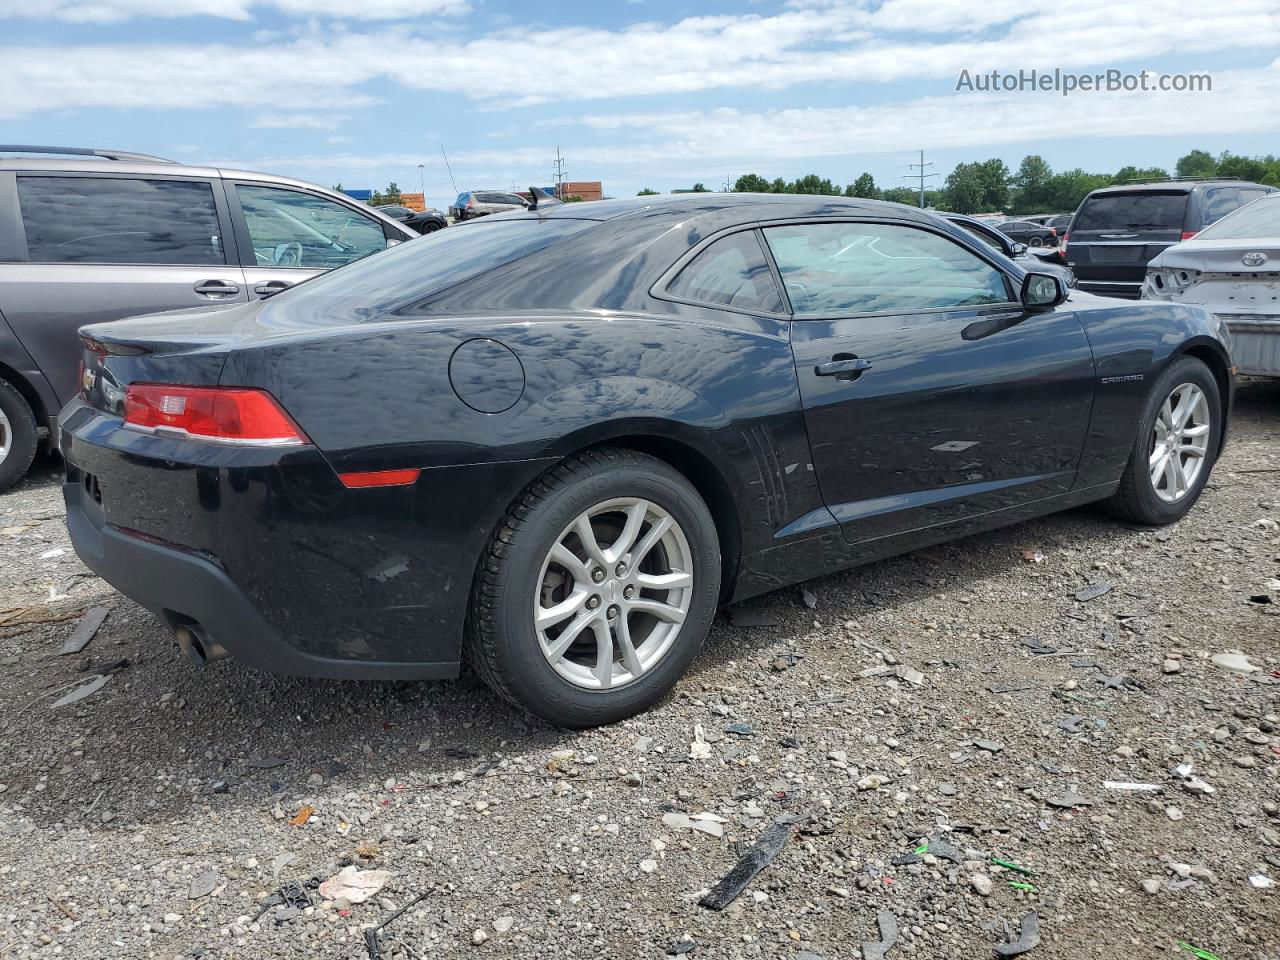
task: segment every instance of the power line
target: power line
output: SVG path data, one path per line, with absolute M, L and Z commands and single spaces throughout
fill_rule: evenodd
M 919 206 L 923 209 L 925 206 L 925 179 L 928 177 L 939 177 L 940 173 L 932 173 L 926 172 L 927 168 L 934 165 L 932 162 L 926 163 L 924 159 L 924 150 L 919 150 L 920 163 L 916 164 L 907 164 L 908 168 L 918 169 L 917 173 L 903 175 L 902 179 L 918 179 L 919 183 Z
M 452 172 L 443 144 L 441 146 L 441 151 L 450 177 L 454 192 L 457 193 L 457 187 Z

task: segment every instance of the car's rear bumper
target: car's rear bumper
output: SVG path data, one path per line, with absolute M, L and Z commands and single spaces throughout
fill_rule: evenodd
M 1081 290 L 1103 296 L 1131 299 L 1140 299 L 1143 284 L 1140 280 L 1136 282 L 1124 281 L 1105 281 L 1084 279 L 1077 270 L 1077 287 Z
M 293 448 L 291 452 L 221 446 L 124 430 L 116 418 L 76 401 L 65 409 L 59 422 L 68 474 L 64 491 L 71 542 L 85 563 L 123 593 L 162 616 L 170 628 L 197 623 L 207 638 L 248 664 L 271 671 L 334 678 L 433 678 L 457 675 L 470 585 L 478 557 L 506 505 L 543 465 L 533 461 L 426 469 L 416 485 L 348 491 L 316 448 Z

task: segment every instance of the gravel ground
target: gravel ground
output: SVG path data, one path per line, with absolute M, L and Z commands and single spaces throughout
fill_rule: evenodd
M 1280 383 L 1243 386 L 1231 444 L 1200 504 L 1183 523 L 1165 530 L 1129 529 L 1092 510 L 1074 511 L 815 581 L 752 601 L 737 613 L 768 623 L 750 628 L 722 614 L 704 655 L 665 703 L 634 721 L 590 732 L 561 732 L 516 713 L 472 680 L 427 684 L 351 684 L 265 676 L 229 663 L 194 669 L 155 619 L 83 570 L 65 537 L 56 468 L 48 462 L 0 501 L 0 955 L 17 958 L 370 958 L 364 931 L 411 905 L 380 933 L 382 957 L 657 958 L 691 948 L 695 958 L 877 957 L 877 914 L 891 911 L 899 932 L 886 958 L 988 957 L 1032 911 L 1040 923 L 1034 958 L 1185 957 L 1180 940 L 1230 960 L 1280 959 Z M 697 903 L 772 824 L 799 816 L 782 851 L 728 908 L 716 913 Z M 350 864 L 386 884 L 363 904 L 314 886 Z M 83 654 L 59 655 L 81 612 L 103 604 L 111 613 Z M 1242 676 L 1209 660 L 1234 649 L 1262 669 Z M 68 706 L 51 704 L 96 676 L 109 678 L 98 692 Z M 1154 784 L 1152 792 L 1111 788 L 1104 780 Z M 267 899 L 292 883 L 293 904 Z

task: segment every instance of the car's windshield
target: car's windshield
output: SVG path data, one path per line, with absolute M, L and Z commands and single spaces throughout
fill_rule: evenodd
M 591 225 L 594 221 L 562 218 L 546 219 L 523 217 L 511 220 L 484 218 L 476 222 L 440 230 L 314 278 L 271 299 L 276 322 L 287 326 L 290 314 L 304 322 L 307 312 L 318 311 L 329 314 L 339 311 L 355 320 L 376 316 L 417 301 L 430 294 L 547 247 L 558 240 Z
M 1182 230 L 1187 204 L 1187 193 L 1160 193 L 1143 191 L 1139 192 L 1099 195 L 1088 198 L 1077 215 L 1072 229 L 1077 232 L 1091 230 L 1122 231 L 1149 230 Z
M 1280 194 L 1272 194 L 1261 198 L 1245 205 L 1198 233 L 1198 239 L 1230 240 L 1235 239 L 1280 239 Z

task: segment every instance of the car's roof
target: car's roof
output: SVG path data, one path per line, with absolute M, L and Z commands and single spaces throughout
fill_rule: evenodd
M 642 196 L 578 203 L 558 204 L 531 212 L 500 215 L 504 217 L 546 217 L 605 221 L 667 213 L 673 218 L 736 213 L 745 219 L 751 216 L 751 207 L 766 213 L 770 219 L 863 213 L 912 219 L 925 219 L 934 213 L 910 206 L 884 201 L 817 195 L 736 193 L 698 193 Z
M 239 179 L 316 189 L 319 185 L 311 182 L 273 174 L 200 165 L 189 165 L 170 161 L 113 160 L 104 158 L 6 154 L 0 156 L 0 171 L 98 173 L 155 176 L 182 176 Z
M 1096 189 L 1090 196 L 1112 193 L 1150 192 L 1190 192 L 1197 188 L 1223 186 L 1265 186 L 1253 182 L 1234 179 L 1206 179 L 1202 180 L 1174 180 L 1127 184 L 1117 184 Z

